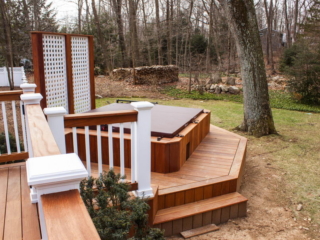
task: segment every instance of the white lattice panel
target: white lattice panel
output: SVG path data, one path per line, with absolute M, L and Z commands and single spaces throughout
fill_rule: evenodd
M 44 68 L 45 77 L 46 95 L 47 107 L 58 107 L 63 106 L 68 112 L 68 104 L 67 73 L 66 64 L 65 41 L 65 36 L 61 35 L 51 35 L 43 34 L 43 46 Z
M 74 113 L 81 113 L 86 111 L 91 110 L 90 84 L 90 80 L 89 57 L 89 42 L 87 37 L 83 37 L 73 36 L 71 39 L 71 45 L 72 65 L 74 96 Z

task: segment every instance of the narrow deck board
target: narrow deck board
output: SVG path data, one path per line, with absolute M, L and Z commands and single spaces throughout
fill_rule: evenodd
M 3 239 L 4 228 L 5 220 L 6 207 L 7 189 L 8 171 L 8 169 L 6 168 L 4 169 L 0 169 L 0 239 Z
M 20 179 L 20 167 L 15 167 L 13 168 L 9 168 L 8 179 L 8 189 L 6 207 L 5 225 L 4 234 L 4 240 L 9 239 L 22 239 L 22 230 L 21 207 L 21 193 L 20 188 L 21 190 Z
M 38 213 L 37 204 L 32 204 L 30 198 L 30 189 L 27 183 L 26 168 L 27 167 L 23 166 L 21 168 L 21 189 L 22 209 L 22 213 L 23 239 L 26 240 L 36 240 L 41 239 L 40 230 L 40 226 L 38 222 Z
M 81 240 L 86 240 L 90 239 L 95 240 L 101 239 L 100 238 L 94 225 L 90 218 L 88 212 L 83 203 L 78 190 L 71 190 L 69 191 L 56 193 L 44 195 L 41 196 L 43 207 L 48 236 L 50 240 L 74 239 Z M 63 211 L 59 210 L 63 207 Z
M 13 164 L 1 165 L 0 170 L 0 239 L 12 239 L 37 240 L 41 239 L 38 215 L 37 210 L 37 205 L 30 202 L 30 189 L 27 183 L 25 164 L 25 162 Z

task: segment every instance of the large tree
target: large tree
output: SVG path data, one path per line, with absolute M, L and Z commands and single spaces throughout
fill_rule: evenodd
M 240 130 L 245 131 L 257 137 L 274 133 L 276 133 L 269 100 L 268 88 L 261 44 L 253 0 L 220 0 L 221 3 L 229 20 L 229 24 L 236 42 L 237 49 L 240 59 L 241 69 L 241 73 L 243 81 L 244 109 L 244 119 L 242 123 L 239 127 Z

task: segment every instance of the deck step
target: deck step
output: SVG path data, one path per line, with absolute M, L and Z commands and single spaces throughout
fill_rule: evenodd
M 208 225 L 194 229 L 189 230 L 187 231 L 181 232 L 181 234 L 185 239 L 188 238 L 200 235 L 214 231 L 219 230 L 220 228 L 214 224 L 209 224 L 211 225 Z
M 182 205 L 164 209 L 158 211 L 155 217 L 153 224 L 156 225 L 176 220 L 185 218 L 191 216 L 198 215 L 207 212 L 229 207 L 234 205 L 238 207 L 228 208 L 227 213 L 223 213 L 221 210 L 221 221 L 227 218 L 227 220 L 231 218 L 241 217 L 246 215 L 246 204 L 240 204 L 247 202 L 247 198 L 236 192 L 220 196 L 207 199 Z

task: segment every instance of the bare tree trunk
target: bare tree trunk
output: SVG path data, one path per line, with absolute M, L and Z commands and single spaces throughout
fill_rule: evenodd
M 298 12 L 299 6 L 299 0 L 295 0 L 294 18 L 293 26 L 292 35 L 292 42 L 294 43 L 296 40 L 297 27 L 297 23 L 299 11 Z
M 145 11 L 145 4 L 144 0 L 142 0 L 142 5 L 143 19 L 145 30 L 145 35 L 144 33 L 146 44 L 147 42 L 147 50 L 148 60 L 148 64 L 149 66 L 152 65 L 151 52 L 151 48 L 149 38 L 146 33 L 148 31 L 147 28 L 147 17 Z
M 83 6 L 83 0 L 78 0 L 78 34 L 81 34 L 82 30 L 82 23 L 81 19 Z
M 92 9 L 94 18 L 94 22 L 95 22 L 98 34 L 97 35 L 98 42 L 101 48 L 103 55 L 103 59 L 105 67 L 108 72 L 112 69 L 111 68 L 107 59 L 108 53 L 108 48 L 107 46 L 105 37 L 103 36 L 101 27 L 99 15 L 98 15 L 95 3 L 95 0 L 92 0 Z
M 123 26 L 122 13 L 122 0 L 112 0 L 112 4 L 116 18 L 118 31 L 119 41 L 119 46 L 121 53 L 122 68 L 123 67 L 127 67 L 128 63 L 127 65 L 126 56 L 127 56 L 125 43 L 124 36 Z
M 287 0 L 284 0 L 284 9 L 285 19 L 286 31 L 286 35 L 287 47 L 290 47 L 291 45 L 291 41 L 290 26 L 288 16 L 287 4 Z
M 172 5 L 173 5 L 172 1 L 168 0 L 166 2 L 166 16 L 167 34 L 167 61 L 170 66 L 172 63 L 172 45 L 171 41 L 172 35 L 172 10 Z
M 184 53 L 184 66 L 186 66 L 187 61 L 188 51 L 189 49 L 189 60 L 190 60 L 189 64 L 190 72 L 191 70 L 191 63 L 192 59 L 191 54 L 191 44 L 190 40 L 192 27 L 191 18 L 193 9 L 194 1 L 195 0 L 191 0 L 190 2 L 189 9 L 188 24 L 187 28 L 188 28 L 186 37 Z
M 159 0 L 155 0 L 156 21 L 157 37 L 158 56 L 158 63 L 159 65 L 163 65 L 162 48 L 161 33 L 160 24 L 159 7 Z
M 2 51 L 5 56 L 5 59 L 8 77 L 9 80 L 10 90 L 14 89 L 13 68 L 13 55 L 12 40 L 11 31 L 10 20 L 8 16 L 8 13 L 6 4 L 4 0 L 0 0 L 0 8 L 1 20 L 3 27 L 3 33 L 5 41 L 5 44 L 2 43 Z
M 273 20 L 273 0 L 270 0 L 269 11 L 268 9 L 267 2 L 268 1 L 264 0 L 265 9 L 267 20 L 267 49 L 266 54 L 267 52 L 267 63 L 270 64 L 271 68 L 272 73 L 273 72 L 276 70 L 274 70 L 273 53 L 272 35 L 273 29 L 272 18 Z
M 85 0 L 86 6 L 86 20 L 87 28 L 87 32 L 89 32 L 91 28 L 90 27 L 89 14 L 90 16 L 89 7 L 88 0 Z
M 230 27 L 234 36 L 241 64 L 241 72 L 243 81 L 244 103 L 244 121 L 238 128 L 251 134 L 257 137 L 274 133 L 276 133 L 269 101 L 268 87 L 267 82 L 262 50 L 253 1 L 242 0 L 230 1 L 220 0 L 220 2 L 224 8 L 229 20 Z
M 136 20 L 136 16 L 138 1 L 130 0 L 129 1 L 129 24 L 130 32 L 131 52 L 131 57 L 133 72 L 133 84 L 136 84 L 135 69 L 136 65 L 137 67 L 139 57 L 138 40 L 137 31 Z

